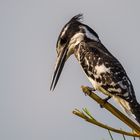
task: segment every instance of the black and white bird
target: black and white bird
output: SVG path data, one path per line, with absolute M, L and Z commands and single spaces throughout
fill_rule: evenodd
M 105 47 L 102 43 L 97 33 L 92 29 L 88 26 L 82 23 L 81 21 L 82 15 L 80 14 L 75 16 L 63 27 L 63 28 L 58 38 L 57 45 L 56 44 L 57 55 L 58 53 L 54 74 L 50 89 L 53 90 L 55 88 L 63 68 L 66 61 L 73 53 L 77 59 L 79 63 L 82 67 L 89 80 L 92 84 L 94 89 L 96 90 L 100 87 L 101 87 L 105 90 L 111 94 L 107 95 L 112 97 L 121 105 L 125 112 L 129 115 L 133 115 L 137 121 L 138 122 L 140 123 L 140 104 L 137 102 L 133 86 L 125 71 L 123 67 L 120 63 Z

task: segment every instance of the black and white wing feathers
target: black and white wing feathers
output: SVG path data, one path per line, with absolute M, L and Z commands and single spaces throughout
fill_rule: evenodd
M 139 117 L 138 121 L 140 121 L 140 107 L 136 99 L 133 87 L 124 69 L 120 63 L 104 46 L 101 42 L 92 41 L 88 41 L 86 42 L 82 42 L 78 45 L 76 46 L 75 51 L 75 55 L 89 79 L 95 89 L 98 89 L 98 86 L 100 86 L 110 93 L 112 94 L 110 95 L 117 97 L 119 103 L 124 109 L 129 115 L 131 111 L 132 114 L 135 114 L 136 118 L 137 116 Z

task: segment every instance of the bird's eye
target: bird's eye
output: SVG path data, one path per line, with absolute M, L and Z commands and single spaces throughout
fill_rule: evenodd
M 65 38 L 61 38 L 60 43 L 61 44 L 65 44 L 67 41 L 67 39 Z

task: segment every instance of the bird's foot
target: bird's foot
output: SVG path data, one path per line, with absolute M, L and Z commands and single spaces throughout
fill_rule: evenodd
M 90 95 L 93 91 L 96 91 L 94 88 L 86 86 L 81 86 L 82 89 L 85 95 L 86 97 L 86 95 Z
M 103 105 L 101 105 L 100 106 L 101 108 L 105 108 L 103 107 L 104 103 L 105 105 L 111 97 L 112 96 L 109 96 L 104 99 L 102 100 L 104 101 Z

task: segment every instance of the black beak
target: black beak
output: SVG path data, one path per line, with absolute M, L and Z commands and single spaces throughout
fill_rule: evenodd
M 55 69 L 52 81 L 50 88 L 50 90 L 54 90 L 58 81 L 64 66 L 66 60 L 67 52 L 67 48 L 65 47 L 63 48 L 62 49 L 58 55 L 57 61 L 56 62 Z

